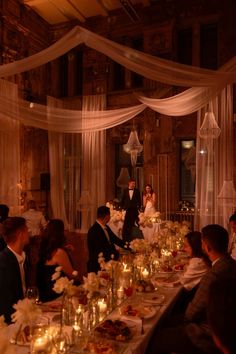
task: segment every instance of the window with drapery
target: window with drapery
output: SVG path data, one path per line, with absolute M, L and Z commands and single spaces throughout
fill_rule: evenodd
M 195 199 L 195 193 L 196 171 L 196 151 L 195 140 L 192 139 L 180 140 L 180 199 L 183 204 L 190 205 L 194 205 Z

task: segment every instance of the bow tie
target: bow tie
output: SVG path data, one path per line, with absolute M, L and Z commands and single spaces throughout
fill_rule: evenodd
M 133 191 L 135 189 L 130 188 L 129 190 Z

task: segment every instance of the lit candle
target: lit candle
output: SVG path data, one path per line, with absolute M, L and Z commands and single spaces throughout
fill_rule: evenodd
M 80 305 L 79 304 L 76 310 L 76 313 L 79 314 L 83 313 L 82 312 L 82 306 Z
M 142 272 L 143 279 L 149 278 L 148 277 L 149 275 L 149 271 L 145 268 Z
M 48 344 L 48 337 L 44 336 L 46 337 L 37 337 L 31 341 L 31 352 L 36 354 L 38 353 L 42 353 L 46 348 Z
M 117 289 L 117 298 L 119 299 L 123 299 L 124 295 L 124 288 L 123 287 L 119 287 L 121 288 Z
M 132 269 L 128 268 L 128 265 L 124 263 L 123 264 L 123 272 L 126 273 L 126 274 L 131 272 L 131 270 Z
M 102 312 L 106 312 L 107 310 L 107 305 L 105 301 L 104 300 L 104 299 L 100 300 L 98 302 L 99 311 Z

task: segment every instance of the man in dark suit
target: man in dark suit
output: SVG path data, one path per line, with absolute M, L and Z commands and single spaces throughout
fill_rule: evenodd
M 24 298 L 26 287 L 26 277 L 24 265 L 25 261 L 25 254 L 23 250 L 25 246 L 29 243 L 29 235 L 25 219 L 21 217 L 8 217 L 2 224 L 2 230 L 4 239 L 7 245 L 4 250 L 0 254 L 0 315 L 4 315 L 6 323 L 11 323 L 11 315 L 14 311 L 13 306 L 19 300 Z
M 100 206 L 97 210 L 97 220 L 88 231 L 87 240 L 87 244 L 88 248 L 89 256 L 87 267 L 88 272 L 97 272 L 100 268 L 98 261 L 98 255 L 102 252 L 105 259 L 105 261 L 110 261 L 112 254 L 115 260 L 117 260 L 119 256 L 119 253 L 114 245 L 124 248 L 125 245 L 123 241 L 117 237 L 107 225 L 110 219 L 110 209 L 105 206 Z
M 136 188 L 135 187 L 135 182 L 134 178 L 129 180 L 128 188 L 124 189 L 121 201 L 121 207 L 126 210 L 126 211 L 122 235 L 124 241 L 130 241 L 131 239 L 131 231 L 134 225 L 138 222 L 138 218 L 139 210 L 141 206 L 141 200 L 140 191 Z
M 212 267 L 203 277 L 200 282 L 198 289 L 193 299 L 188 306 L 185 313 L 183 323 L 178 325 L 166 327 L 157 331 L 152 338 L 149 344 L 150 349 L 147 353 L 154 354 L 177 352 L 180 354 L 189 354 L 202 353 L 215 354 L 219 352 L 214 343 L 211 330 L 207 318 L 207 312 L 209 293 L 212 284 L 218 279 L 223 279 L 230 276 L 236 280 L 236 261 L 232 259 L 227 252 L 229 235 L 227 231 L 219 225 L 214 224 L 206 226 L 202 230 L 202 248 L 212 262 Z
M 236 353 L 236 338 L 235 334 L 236 322 L 236 283 L 234 278 L 229 277 L 225 279 L 220 279 L 213 283 L 210 289 L 208 311 L 208 319 L 212 330 L 215 343 L 218 348 L 221 349 L 222 353 L 229 353 L 231 354 Z

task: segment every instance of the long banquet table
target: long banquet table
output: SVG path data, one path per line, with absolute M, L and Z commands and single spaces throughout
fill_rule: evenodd
M 164 300 L 161 304 L 151 305 L 155 311 L 155 314 L 150 318 L 144 319 L 143 322 L 144 334 L 141 334 L 141 319 L 139 325 L 136 319 L 137 330 L 132 338 L 128 341 L 124 343 L 116 343 L 120 348 L 118 352 L 122 351 L 121 352 L 125 354 L 144 354 L 148 344 L 150 338 L 154 330 L 157 325 L 166 315 L 170 310 L 176 301 L 180 294 L 182 290 L 182 286 L 169 287 L 159 286 L 153 295 L 156 296 L 163 295 Z M 149 296 L 150 299 L 150 293 L 135 293 L 131 298 L 127 299 L 130 303 L 139 301 L 141 303 L 145 302 L 145 297 Z M 15 350 L 15 354 L 29 354 L 29 346 L 20 346 L 12 344 Z M 107 318 L 117 318 L 119 314 L 117 307 Z M 71 347 L 67 353 L 75 354 L 77 353 L 81 353 L 81 349 L 76 349 L 75 347 Z M 9 338 L 11 335 L 11 331 L 13 324 L 9 328 Z

